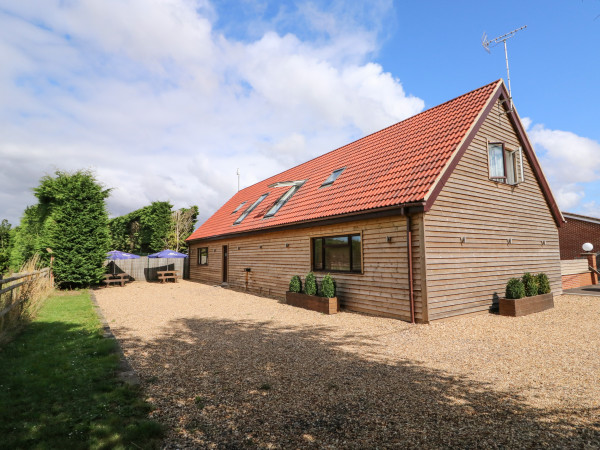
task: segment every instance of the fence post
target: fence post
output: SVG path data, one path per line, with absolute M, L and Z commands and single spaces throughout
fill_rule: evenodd
M 597 264 L 596 263 L 596 254 L 594 253 L 587 253 L 588 264 L 593 270 L 592 269 L 591 274 L 592 284 L 594 285 L 598 284 Z

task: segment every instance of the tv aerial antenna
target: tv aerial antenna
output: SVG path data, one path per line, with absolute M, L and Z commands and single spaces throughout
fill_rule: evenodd
M 515 35 L 519 31 L 526 29 L 528 25 L 526 25 L 511 31 L 510 32 L 490 40 L 487 39 L 487 35 L 484 31 L 482 38 L 482 44 L 485 50 L 489 53 L 491 53 L 490 48 L 494 47 L 502 42 L 504 45 L 505 58 L 506 62 L 507 77 L 509 96 L 509 101 L 510 111 L 512 112 L 513 108 L 512 99 L 510 79 L 508 58 L 507 51 L 507 46 L 506 41 Z

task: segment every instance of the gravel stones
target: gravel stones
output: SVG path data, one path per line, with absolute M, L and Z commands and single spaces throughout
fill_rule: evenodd
M 126 286 L 95 291 L 96 298 L 124 353 L 140 377 L 148 400 L 155 405 L 152 417 L 168 426 L 165 448 L 383 448 L 411 447 L 430 448 L 468 447 L 475 448 L 596 448 L 600 446 L 600 297 L 556 296 L 554 309 L 521 318 L 479 315 L 424 325 L 411 325 L 400 321 L 344 312 L 332 316 L 296 308 L 275 300 L 188 281 L 170 284 L 132 283 Z

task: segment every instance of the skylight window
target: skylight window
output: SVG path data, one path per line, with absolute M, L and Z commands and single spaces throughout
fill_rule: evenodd
M 269 210 L 264 217 L 267 218 L 274 216 L 279 210 L 295 193 L 305 182 L 306 180 L 300 181 L 294 181 L 292 185 L 277 201 Z
M 260 197 L 249 207 L 245 210 L 242 214 L 234 223 L 234 225 L 241 223 L 258 205 L 268 196 L 268 192 L 267 194 L 264 194 Z
M 238 211 L 241 207 L 247 203 L 245 200 L 244 202 L 243 202 L 237 207 L 232 211 L 232 214 L 238 212 Z
M 332 185 L 339 176 L 345 169 L 345 167 L 336 170 L 331 173 L 331 174 L 320 187 L 324 187 Z

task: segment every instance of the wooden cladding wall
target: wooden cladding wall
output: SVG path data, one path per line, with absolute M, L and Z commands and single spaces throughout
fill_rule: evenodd
M 498 297 L 504 296 L 505 284 L 512 277 L 519 277 L 525 272 L 544 272 L 549 276 L 553 293 L 562 293 L 558 234 L 557 227 L 524 152 L 524 181 L 516 186 L 490 181 L 488 168 L 487 142 L 504 142 L 508 148 L 516 149 L 521 146 L 517 135 L 499 104 L 492 110 L 458 164 L 430 210 L 425 216 L 425 246 L 428 307 L 430 320 L 489 310 Z M 467 239 L 461 244 L 461 238 Z
M 362 257 L 363 273 L 332 273 L 337 282 L 338 295 L 342 308 L 382 316 L 410 320 L 407 247 L 406 240 L 406 219 L 402 216 L 362 220 L 339 224 L 269 232 L 243 237 L 210 241 L 197 241 L 191 244 L 190 280 L 218 284 L 222 283 L 222 245 L 228 245 L 228 283 L 231 287 L 262 295 L 283 299 L 289 287 L 290 278 L 298 273 L 304 282 L 305 275 L 311 270 L 311 237 L 330 236 L 361 233 L 362 239 Z M 421 300 L 421 259 L 420 246 L 422 226 L 422 215 L 416 215 L 412 221 L 414 294 L 416 319 L 421 322 L 425 316 Z M 208 247 L 208 265 L 197 265 L 197 253 L 199 247 Z M 317 278 L 320 282 L 326 272 L 316 272 Z

